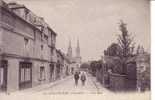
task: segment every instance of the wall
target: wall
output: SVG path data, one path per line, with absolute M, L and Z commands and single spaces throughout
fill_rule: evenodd
M 110 73 L 110 86 L 109 84 L 110 89 L 116 91 L 120 91 L 125 90 L 125 85 L 126 77 L 127 76 L 118 74 Z
M 7 90 L 8 92 L 12 92 L 18 90 L 19 89 L 18 84 L 19 86 L 19 61 L 16 59 L 8 59 L 8 74 L 7 79 L 8 77 L 7 82 Z
M 138 62 L 137 65 L 137 87 L 138 91 L 141 91 L 150 90 L 150 66 L 148 62 Z M 146 67 L 143 69 L 141 69 L 141 66 Z
M 33 63 L 32 72 L 33 70 L 32 74 L 33 72 L 32 79 L 32 86 L 40 85 L 41 84 L 48 83 L 50 79 L 50 68 L 49 70 L 50 66 L 49 68 L 49 63 L 47 62 L 33 61 Z M 45 80 L 41 80 L 40 77 L 40 68 L 42 65 L 45 69 Z
M 41 84 L 48 83 L 50 80 L 50 68 L 49 66 L 51 62 L 57 63 L 57 60 L 55 48 L 54 49 L 54 53 L 52 54 L 50 45 L 48 45 L 48 40 L 49 41 L 53 42 L 55 46 L 55 34 L 54 36 L 48 33 L 43 33 L 37 29 L 31 24 L 25 21 L 6 9 L 2 8 L 0 8 L 0 49 L 1 49 L 4 51 L 0 51 L 0 53 L 11 54 L 11 57 L 5 59 L 8 60 L 8 83 L 7 85 L 8 91 L 14 91 L 19 89 L 19 66 L 19 62 L 20 60 L 24 60 L 25 58 L 29 58 L 30 61 L 31 59 L 32 65 L 32 86 L 35 86 Z M 40 67 L 43 66 L 45 67 L 45 80 L 40 82 L 39 80 L 40 72 Z M 50 36 L 46 41 L 44 35 L 46 35 L 45 34 Z M 54 70 L 54 76 L 53 80 L 55 80 L 55 73 L 56 69 L 55 67 Z M 29 39 L 28 40 L 27 46 L 25 43 L 25 39 Z M 41 49 L 41 45 L 43 45 L 43 49 Z M 56 64 L 55 63 L 55 66 L 56 68 Z M 1 58 L 1 54 L 0 56 Z
M 14 16 L 6 10 L 3 9 L 2 12 L 3 16 L 2 14 L 2 21 L 1 21 L 3 29 L 2 39 L 3 49 L 5 53 L 18 55 L 22 56 L 26 56 L 26 53 L 27 52 L 28 52 L 27 55 L 28 53 L 27 57 L 28 56 L 32 57 L 33 55 L 33 29 L 27 24 L 23 22 Z M 27 38 L 29 40 L 27 48 L 28 51 L 24 50 L 25 49 L 24 44 L 25 46 L 24 38 Z M 17 45 L 18 43 L 18 47 Z

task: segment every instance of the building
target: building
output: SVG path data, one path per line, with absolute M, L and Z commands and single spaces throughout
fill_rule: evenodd
M 114 91 L 136 91 L 134 90 L 141 91 L 150 90 L 150 54 L 149 54 L 145 52 L 143 47 L 139 47 L 139 49 L 136 54 L 133 55 L 129 57 L 128 58 L 126 62 L 126 66 L 121 66 L 121 62 L 120 58 L 114 56 L 104 55 L 104 57 L 102 59 L 102 68 L 99 69 L 97 73 L 99 75 L 96 77 L 100 79 L 103 86 L 108 88 Z M 121 73 L 123 72 L 123 68 L 121 67 L 127 67 L 124 69 L 126 69 L 125 73 Z M 101 75 L 102 75 L 102 77 L 98 76 Z
M 144 49 L 141 45 L 141 47 L 139 46 L 137 51 L 136 64 L 137 65 L 136 68 L 136 77 L 137 75 L 136 80 L 137 78 L 136 82 L 137 84 L 136 83 L 136 88 L 139 92 L 140 91 L 150 90 L 150 84 L 151 86 L 150 77 L 151 77 L 150 74 L 150 54 L 144 51 Z
M 36 15 L 23 5 L 18 4 L 13 2 L 14 3 L 6 3 L 2 1 L 0 1 L 0 91 L 6 91 L 10 92 L 35 86 L 53 81 L 56 77 L 56 65 L 57 61 L 55 44 L 56 42 L 56 37 L 57 35 L 44 20 L 43 18 L 39 17 Z
M 70 61 L 64 53 L 60 50 L 56 50 L 57 56 L 56 70 L 56 74 L 54 75 L 56 75 L 56 79 L 60 79 L 64 78 L 69 75 L 71 75 L 71 65 Z
M 79 40 L 77 40 L 77 44 L 76 51 L 75 52 L 76 54 L 77 55 L 73 56 L 72 51 L 71 41 L 69 41 L 69 45 L 67 55 L 71 63 L 72 69 L 71 67 L 71 72 L 74 73 L 75 71 L 79 71 L 80 70 L 81 62 L 82 59 L 80 53 L 80 47 Z

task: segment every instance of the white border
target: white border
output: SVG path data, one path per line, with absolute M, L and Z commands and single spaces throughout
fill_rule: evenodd
M 150 99 L 155 100 L 155 95 L 152 94 L 155 93 L 154 90 L 155 92 L 155 59 L 154 61 L 155 57 L 155 44 L 154 46 L 155 42 L 155 1 L 151 1 L 151 89 L 152 87 L 151 96 L 152 98 Z

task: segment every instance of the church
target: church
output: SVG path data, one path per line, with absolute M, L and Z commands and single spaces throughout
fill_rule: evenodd
M 75 54 L 76 53 L 74 57 L 73 54 L 72 49 L 71 40 L 69 41 L 69 45 L 67 53 L 67 56 L 71 63 L 71 72 L 73 73 L 80 70 L 81 62 L 82 57 L 81 57 L 80 53 L 80 49 L 79 38 L 77 41 L 77 46 L 75 50 Z

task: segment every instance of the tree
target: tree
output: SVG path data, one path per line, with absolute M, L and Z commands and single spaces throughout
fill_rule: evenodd
M 112 43 L 108 48 L 107 51 L 109 56 L 119 56 L 121 52 L 121 50 L 120 46 L 116 43 Z
M 81 64 L 80 68 L 84 69 L 88 69 L 90 67 L 88 63 L 84 63 L 82 64 Z
M 134 47 L 133 38 L 132 38 L 130 33 L 129 35 L 127 28 L 127 24 L 125 24 L 121 19 L 119 27 L 121 32 L 122 33 L 118 35 L 118 43 L 121 48 L 121 55 L 124 59 L 124 56 L 126 58 L 132 55 L 133 55 Z
M 90 64 L 90 69 L 92 73 L 93 76 L 97 75 L 96 74 L 97 69 L 100 69 L 101 67 L 102 62 L 100 61 L 92 61 Z
M 129 35 L 127 28 L 127 24 L 125 24 L 121 19 L 119 27 L 120 29 L 121 33 L 122 34 L 118 35 L 118 43 L 121 49 L 121 52 L 120 57 L 122 62 L 123 68 L 123 73 L 126 73 L 126 62 L 128 59 L 128 58 L 132 56 L 134 51 L 134 47 L 133 38 L 132 38 L 130 33 Z

